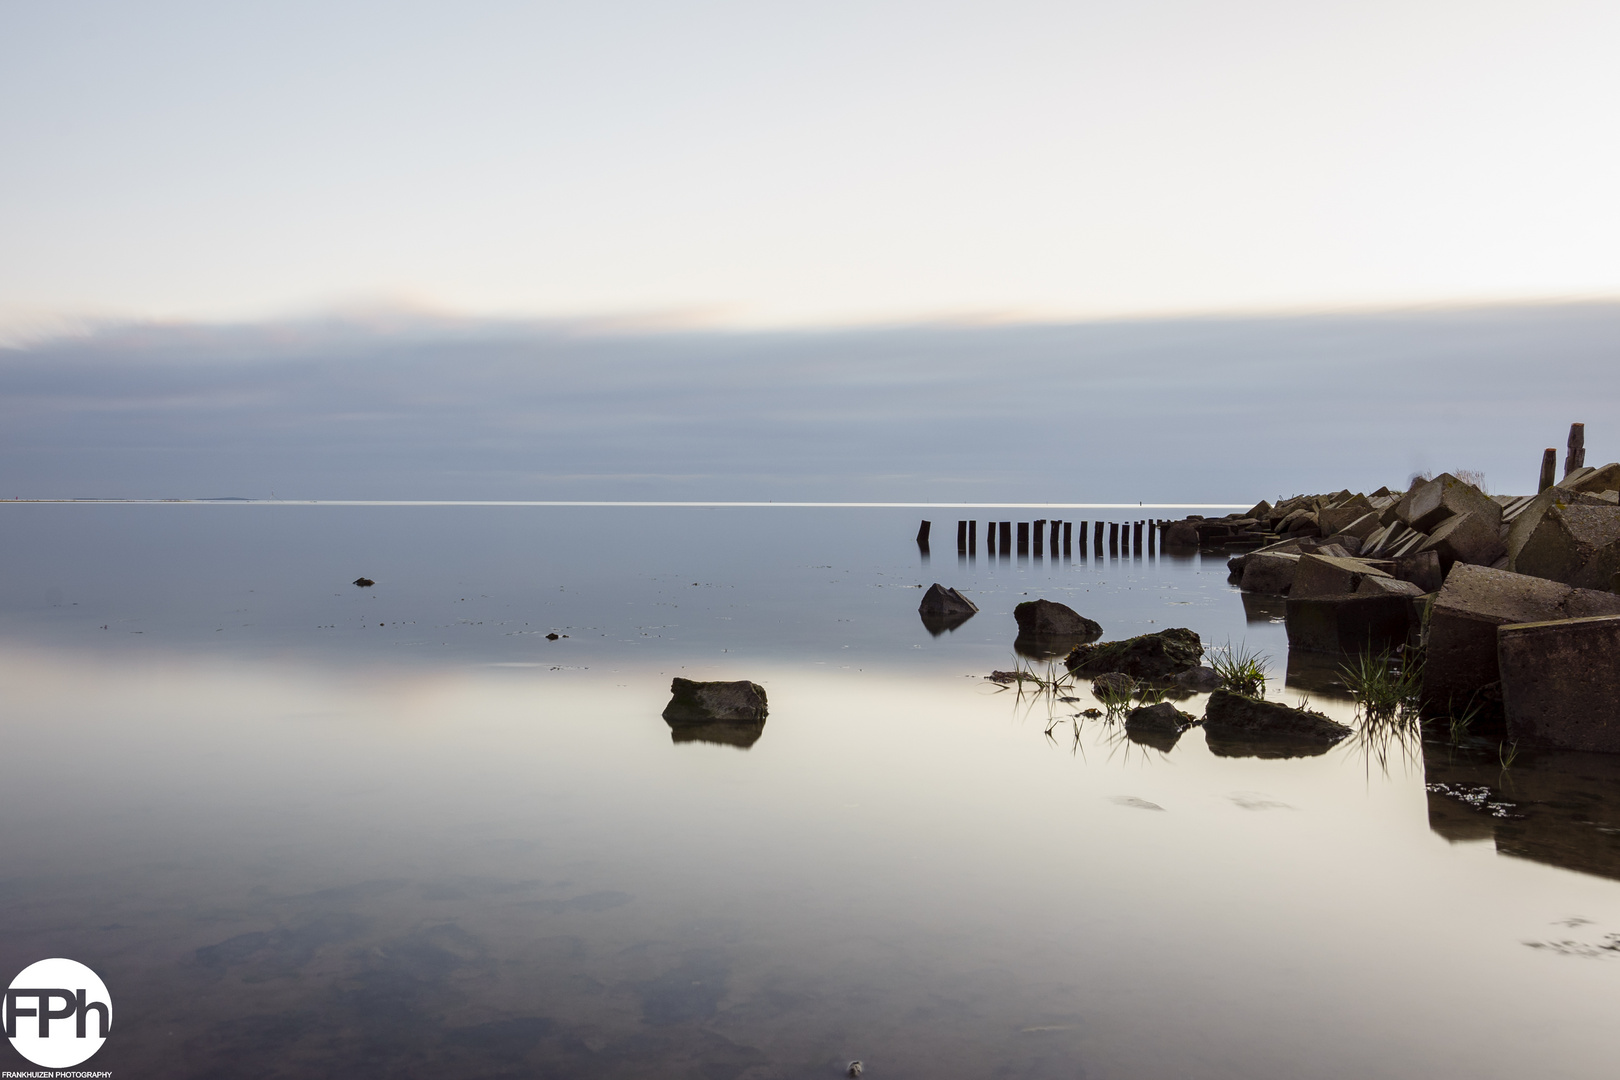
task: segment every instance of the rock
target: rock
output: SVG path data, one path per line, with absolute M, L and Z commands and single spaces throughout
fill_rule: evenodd
M 1320 754 L 1352 733 L 1351 729 L 1318 712 L 1252 698 L 1225 690 L 1215 690 L 1207 703 L 1203 724 L 1210 751 L 1221 756 L 1291 757 Z
M 1412 605 L 1407 596 L 1381 593 L 1304 597 L 1289 596 L 1286 609 L 1286 628 L 1290 650 L 1355 654 L 1365 650 L 1382 651 L 1404 644 L 1414 623 Z
M 1206 666 L 1200 666 L 1179 673 L 1172 678 L 1177 687 L 1192 693 L 1210 692 L 1219 686 L 1219 678 L 1214 669 Z
M 1285 595 L 1290 591 L 1300 558 L 1298 554 L 1265 552 L 1255 552 L 1249 554 L 1244 564 L 1240 586 L 1244 591 L 1276 595 Z
M 1370 576 L 1389 577 L 1387 572 L 1364 561 L 1348 558 L 1319 555 L 1300 556 L 1289 597 L 1295 598 L 1348 595 L 1354 593 L 1363 578 Z
M 1422 593 L 1438 592 L 1445 578 L 1440 565 L 1440 558 L 1437 552 L 1431 550 L 1411 553 L 1397 558 L 1393 562 L 1393 576 L 1399 580 L 1409 582 L 1417 586 Z
M 1174 628 L 1159 632 L 1114 642 L 1079 645 L 1065 657 L 1064 664 L 1077 675 L 1095 675 L 1107 672 L 1122 672 L 1140 680 L 1162 680 L 1199 665 L 1203 654 L 1203 647 L 1197 634 L 1186 628 Z
M 1540 578 L 1465 564 L 1455 565 L 1432 603 L 1427 634 L 1423 692 L 1425 714 L 1440 715 L 1466 708 L 1471 700 L 1498 682 L 1497 628 L 1503 624 L 1548 621 L 1591 616 L 1620 614 L 1620 595 L 1576 588 Z
M 1377 516 L 1371 513 L 1367 507 L 1363 505 L 1320 510 L 1317 514 L 1318 522 L 1325 535 L 1355 531 L 1350 528 L 1353 524 L 1360 528 L 1364 528 L 1369 535 L 1377 526 Z M 1362 519 L 1368 519 L 1370 525 L 1365 526 L 1361 525 Z
M 545 635 L 547 640 L 552 641 L 559 640 L 559 635 L 555 632 L 550 632 Z
M 662 714 L 665 720 L 671 722 L 736 721 L 764 721 L 768 713 L 766 693 L 762 687 L 749 681 L 695 681 L 677 677 L 671 683 L 672 698 Z
M 1339 533 L 1326 538 L 1313 554 L 1327 555 L 1337 557 L 1355 557 L 1360 553 L 1362 546 L 1361 538 L 1347 533 Z
M 919 606 L 919 618 L 931 635 L 936 637 L 948 631 L 952 631 L 970 619 L 978 610 L 975 604 L 954 588 L 946 588 L 935 582 L 924 595 Z
M 1041 599 L 1016 604 L 1013 613 L 1021 635 L 1060 637 L 1066 637 L 1085 642 L 1095 641 L 1103 633 L 1100 624 L 1079 614 L 1066 605 Z
M 1590 589 L 1609 589 L 1616 573 L 1620 571 L 1620 506 L 1600 505 L 1566 505 L 1555 502 L 1546 509 L 1509 564 L 1517 572 Z
M 1440 523 L 1423 543 L 1418 546 L 1417 552 L 1433 551 L 1439 556 L 1442 573 L 1458 562 L 1488 567 L 1507 552 L 1500 534 L 1500 509 L 1494 516 L 1475 511 L 1455 515 Z
M 1173 748 L 1182 733 L 1196 722 L 1196 718 L 1177 709 L 1170 702 L 1162 702 L 1149 706 L 1138 707 L 1127 714 L 1124 724 L 1127 736 L 1131 741 L 1147 745 L 1166 752 Z
M 1608 505 L 1604 499 L 1597 495 L 1568 490 L 1555 486 L 1541 492 L 1515 511 L 1505 540 L 1509 562 L 1508 569 L 1515 569 L 1517 557 L 1550 510 L 1580 505 Z
M 1187 521 L 1178 521 L 1170 524 L 1163 529 L 1161 536 L 1161 546 L 1167 549 L 1193 549 L 1199 545 L 1199 536 L 1196 526 Z
M 956 589 L 944 587 L 938 583 L 934 583 L 924 594 L 919 606 L 919 614 L 924 616 L 967 617 L 979 612 L 977 606 Z
M 1091 691 L 1100 701 L 1113 696 L 1119 696 L 1131 693 L 1137 687 L 1137 680 L 1122 672 L 1108 672 L 1098 676 L 1091 682 Z
M 360 588 L 375 586 L 375 581 L 365 577 L 359 577 L 352 583 Z
M 1501 507 L 1477 488 L 1448 473 L 1443 473 L 1433 480 L 1416 487 L 1397 504 L 1396 515 L 1401 521 L 1416 531 L 1428 533 L 1446 519 L 1457 514 L 1475 512 L 1482 513 L 1495 525 L 1500 524 Z
M 1504 625 L 1497 628 L 1498 656 L 1503 703 L 1510 738 L 1524 746 L 1620 753 L 1620 614 Z

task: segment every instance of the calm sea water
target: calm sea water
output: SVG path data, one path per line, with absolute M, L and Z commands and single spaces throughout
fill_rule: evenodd
M 89 963 L 114 997 L 113 1037 L 88 1065 L 128 1077 L 836 1077 L 857 1057 L 870 1077 L 1599 1077 L 1613 1074 L 1612 1017 L 1620 976 L 1620 763 L 1596 756 L 1522 755 L 1504 770 L 1496 745 L 1342 745 L 1322 756 L 1276 761 L 1212 755 L 1196 728 L 1165 753 L 1074 714 L 1092 703 L 1021 699 L 981 678 L 1014 663 L 1012 605 L 1044 595 L 1100 621 L 1108 639 L 1176 625 L 1271 656 L 1274 696 L 1352 718 L 1328 668 L 1288 658 L 1279 612 L 1230 588 L 1223 558 L 958 559 L 950 520 L 937 513 L 931 560 L 916 550 L 916 510 L 22 505 L 4 508 L 0 529 L 0 975 L 50 955 Z M 659 717 L 675 674 L 763 683 L 772 712 L 750 746 L 681 739 Z M 982 612 L 937 637 L 916 616 L 921 585 L 959 586 Z

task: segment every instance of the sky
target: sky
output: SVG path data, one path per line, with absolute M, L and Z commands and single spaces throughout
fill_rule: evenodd
M 640 326 L 810 328 L 915 321 L 1010 322 L 1607 297 L 1620 293 L 1620 142 L 1612 137 L 1620 6 L 1602 2 L 1454 0 L 1151 0 L 1141 3 L 909 0 L 783 5 L 704 0 L 602 0 L 593 4 L 352 2 L 249 4 L 0 0 L 0 332 L 28 336 L 84 321 L 257 322 L 335 311 L 407 310 L 468 318 L 616 319 Z

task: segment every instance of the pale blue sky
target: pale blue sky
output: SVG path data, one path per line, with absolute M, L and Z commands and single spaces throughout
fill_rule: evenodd
M 253 320 L 353 304 L 411 304 L 468 315 L 619 316 L 747 325 L 805 325 L 939 317 L 1051 317 L 1620 294 L 1620 153 L 1611 113 L 1620 96 L 1620 6 L 1610 2 L 1188 0 L 1136 3 L 655 3 L 97 3 L 0 1 L 0 325 L 34 324 L 61 315 Z

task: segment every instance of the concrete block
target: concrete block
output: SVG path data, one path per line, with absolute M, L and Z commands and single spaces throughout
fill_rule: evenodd
M 1319 511 L 1317 515 L 1319 525 L 1325 536 L 1347 531 L 1349 526 L 1363 518 L 1372 516 L 1366 506 L 1341 506 Z
M 1277 595 L 1288 595 L 1301 555 L 1278 552 L 1250 553 L 1244 565 L 1240 587 L 1245 591 Z
M 1420 532 L 1429 533 L 1447 518 L 1461 513 L 1478 512 L 1486 514 L 1493 527 L 1500 523 L 1502 508 L 1477 488 L 1448 473 L 1443 473 L 1434 479 L 1415 488 L 1398 504 L 1396 512 L 1399 519 L 1410 527 Z
M 1489 566 L 1507 552 L 1499 533 L 1500 512 L 1493 516 L 1476 511 L 1453 515 L 1440 523 L 1425 541 L 1416 548 L 1418 552 L 1433 551 L 1439 556 L 1442 571 L 1447 571 L 1457 562 Z
M 1339 596 L 1354 593 L 1358 584 L 1366 576 L 1389 577 L 1386 572 L 1357 559 L 1312 554 L 1300 556 L 1289 595 L 1293 597 Z
M 1608 589 L 1620 567 L 1620 506 L 1598 505 L 1566 505 L 1555 501 L 1542 515 L 1509 564 L 1518 572 L 1584 588 Z
M 1408 597 L 1399 595 L 1339 595 L 1298 598 L 1290 596 L 1286 606 L 1286 629 L 1290 650 L 1332 653 L 1351 653 L 1389 650 L 1406 643 L 1412 626 L 1413 609 Z
M 1441 568 L 1439 553 L 1432 551 L 1417 552 L 1395 559 L 1392 572 L 1393 576 L 1403 581 L 1414 583 L 1425 593 L 1437 592 L 1441 587 L 1445 576 Z
M 1423 695 L 1425 712 L 1434 716 L 1465 707 L 1474 695 L 1499 682 L 1496 632 L 1499 625 L 1604 615 L 1620 615 L 1620 595 L 1574 588 L 1557 582 L 1499 570 L 1459 563 L 1453 567 L 1432 604 L 1428 628 Z
M 1547 513 L 1551 510 L 1583 505 L 1601 506 L 1609 504 L 1600 496 L 1582 492 L 1570 491 L 1556 486 L 1547 489 L 1529 500 L 1511 519 L 1505 543 L 1509 560 L 1509 569 L 1515 569 L 1518 555 L 1541 524 Z
M 1378 595 L 1397 595 L 1415 598 L 1424 596 L 1425 592 L 1415 583 L 1390 577 L 1368 575 L 1363 577 L 1356 587 L 1355 594 L 1359 596 Z
M 1498 659 L 1509 738 L 1524 746 L 1620 753 L 1620 615 L 1601 616 L 1503 625 L 1497 628 Z
M 1612 463 L 1596 468 L 1581 468 L 1563 478 L 1556 486 L 1566 490 L 1593 493 L 1620 490 L 1620 463 Z

